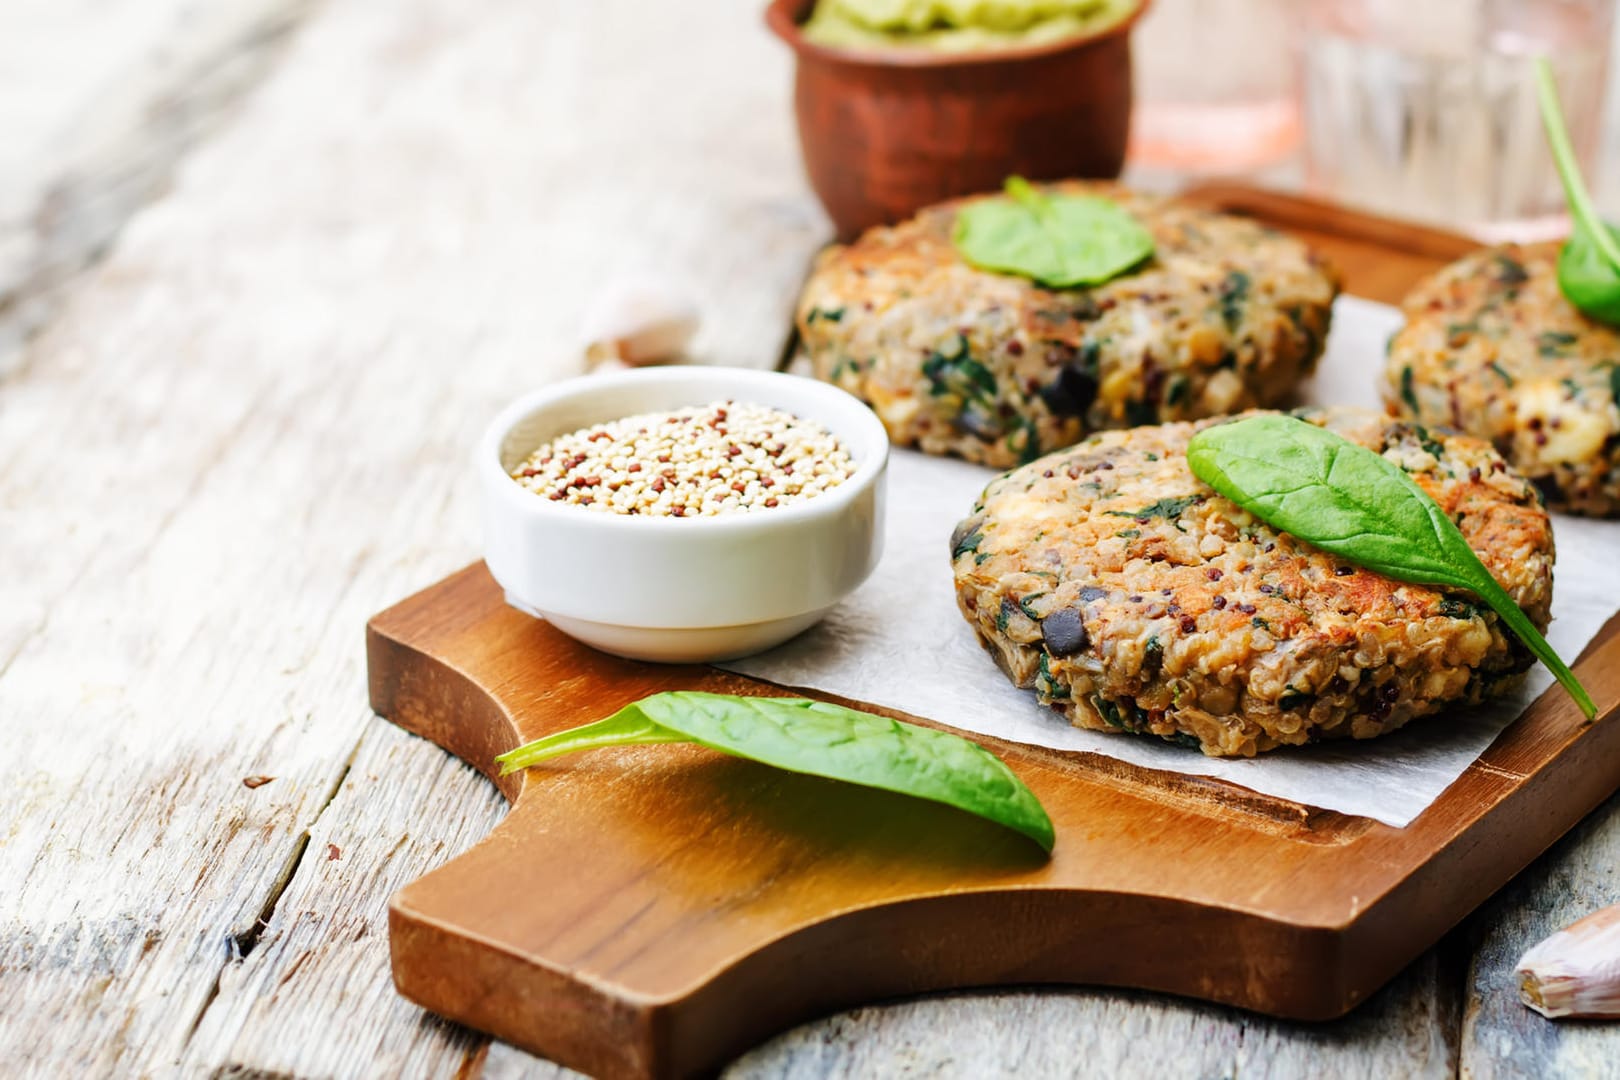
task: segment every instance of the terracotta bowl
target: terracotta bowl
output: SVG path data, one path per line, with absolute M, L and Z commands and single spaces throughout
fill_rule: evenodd
M 1010 173 L 1033 179 L 1117 178 L 1124 161 L 1132 101 L 1129 31 L 1147 3 L 1128 19 L 1099 33 L 1026 48 L 951 54 L 830 48 L 806 41 L 799 29 L 815 0 L 773 0 L 766 12 L 767 25 L 797 53 L 795 108 L 804 161 L 812 185 L 843 240 L 851 239 L 870 226 L 903 220 L 922 207 L 952 197 L 996 189 Z

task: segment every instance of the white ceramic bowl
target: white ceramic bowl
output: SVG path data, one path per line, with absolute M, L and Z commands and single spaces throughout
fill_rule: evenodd
M 635 370 L 574 379 L 539 390 L 513 403 L 492 422 L 478 446 L 476 466 L 482 487 L 485 561 L 511 604 L 604 651 L 631 658 L 668 662 L 700 662 L 734 658 L 772 647 L 807 628 L 867 578 L 881 555 L 888 439 L 882 424 L 862 402 L 834 386 L 797 376 L 744 369 L 690 366 Z M 550 439 L 606 420 L 703 404 L 726 399 L 766 404 L 817 421 L 839 438 L 857 465 L 853 476 L 835 488 L 792 506 L 699 518 L 659 518 L 598 512 L 542 498 L 513 481 L 508 471 Z

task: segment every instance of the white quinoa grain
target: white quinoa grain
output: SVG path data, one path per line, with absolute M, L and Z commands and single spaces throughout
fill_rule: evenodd
M 842 444 L 821 425 L 767 405 L 722 401 L 672 412 L 632 416 L 572 432 L 541 446 L 510 472 L 519 484 L 545 498 L 605 513 L 679 517 L 711 516 L 794 505 L 838 486 L 854 474 L 855 466 Z

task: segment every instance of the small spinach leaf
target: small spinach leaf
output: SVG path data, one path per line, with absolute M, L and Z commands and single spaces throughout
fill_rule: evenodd
M 922 371 L 929 384 L 930 395 L 954 404 L 957 412 L 952 422 L 957 429 L 986 440 L 994 440 L 1002 436 L 1007 426 L 998 411 L 996 378 L 989 368 L 974 358 L 967 338 L 958 332 L 938 348 L 923 362 Z
M 982 520 L 977 518 L 969 518 L 958 524 L 952 536 L 951 555 L 952 561 L 966 553 L 976 552 L 983 538 L 982 529 Z
M 1229 331 L 1234 331 L 1241 325 L 1244 306 L 1250 291 L 1251 277 L 1242 270 L 1232 270 L 1223 279 L 1218 291 L 1220 309 L 1223 322 Z
M 826 703 L 794 698 L 755 697 L 676 691 L 651 695 L 602 720 L 528 743 L 496 758 L 505 775 L 562 754 L 608 746 L 687 742 L 789 771 L 835 779 L 943 803 L 988 819 L 1025 835 L 1050 852 L 1054 842 L 1053 824 L 1035 796 L 1002 761 L 976 743 L 952 734 Z
M 1193 494 L 1186 496 L 1161 498 L 1154 503 L 1133 511 L 1109 510 L 1105 514 L 1140 520 L 1158 518 L 1174 521 L 1187 509 L 1204 501 L 1205 494 Z
M 1564 355 L 1569 347 L 1575 345 L 1578 341 L 1578 336 L 1574 333 L 1559 331 L 1543 331 L 1537 335 L 1538 354 L 1544 358 L 1552 358 Z
M 929 381 L 931 396 L 954 394 L 965 399 L 991 399 L 996 392 L 996 381 L 993 373 L 973 357 L 967 338 L 959 332 L 932 352 L 922 365 L 922 372 Z
M 1377 453 L 1312 424 L 1283 414 L 1266 414 L 1207 428 L 1192 438 L 1186 453 L 1192 472 L 1216 491 L 1269 524 L 1340 558 L 1401 581 L 1469 590 L 1486 602 L 1567 689 L 1588 719 L 1595 717 L 1595 706 L 1577 679 L 1476 555 L 1451 519 L 1404 471 Z
M 1582 177 L 1562 113 L 1550 67 L 1543 57 L 1535 62 L 1538 96 L 1544 129 L 1563 186 L 1573 223 L 1572 233 L 1560 251 L 1557 267 L 1559 288 L 1572 305 L 1593 319 L 1612 324 L 1620 324 L 1620 232 L 1601 220 Z
M 958 213 L 953 230 L 953 244 L 967 262 L 980 269 L 1021 275 L 1053 289 L 1099 284 L 1128 271 L 1152 255 L 1154 246 L 1149 230 L 1115 202 L 1098 196 L 1048 195 L 1018 176 L 1006 180 L 1006 198 L 988 198 L 967 204 Z
M 1421 412 L 1416 398 L 1414 384 L 1414 368 L 1410 365 L 1406 365 L 1401 369 L 1400 384 L 1400 399 L 1413 417 L 1420 416 Z

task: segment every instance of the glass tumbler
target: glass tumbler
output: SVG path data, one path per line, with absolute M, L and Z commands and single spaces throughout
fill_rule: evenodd
M 1136 101 L 1129 160 L 1136 166 L 1185 178 L 1210 173 L 1252 173 L 1290 158 L 1300 143 L 1300 119 L 1293 61 L 1298 20 L 1297 0 L 1153 0 L 1135 31 L 1134 54 Z
M 1459 228 L 1485 241 L 1532 240 L 1561 235 L 1567 228 L 1563 196 L 1541 126 L 1532 67 L 1533 58 L 1546 55 L 1553 67 L 1576 152 L 1590 186 L 1597 182 L 1594 167 L 1607 80 L 1615 0 L 1308 0 L 1300 48 L 1308 187 L 1320 195 L 1382 213 Z

